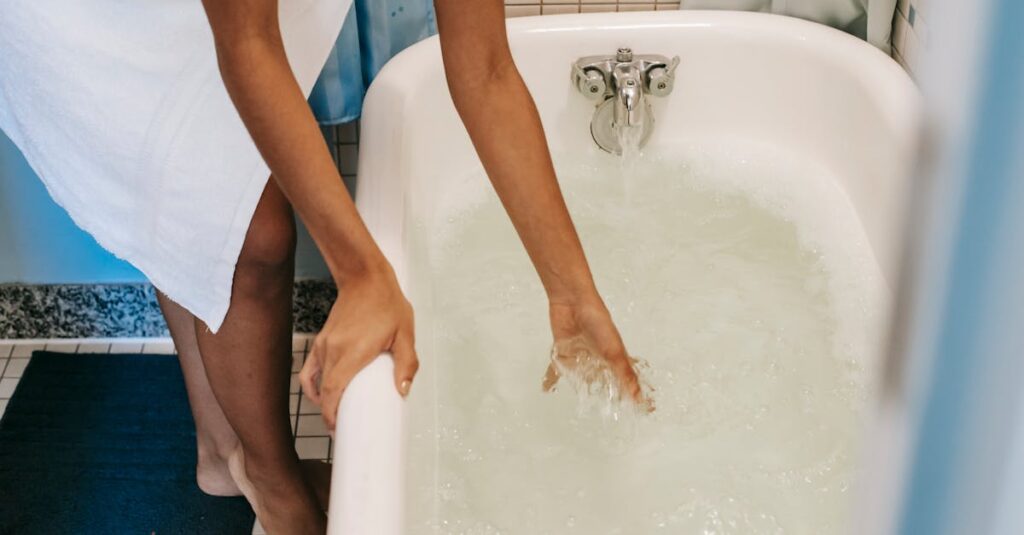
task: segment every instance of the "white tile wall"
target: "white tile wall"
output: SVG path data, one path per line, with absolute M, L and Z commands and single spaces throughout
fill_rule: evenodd
M 679 0 L 505 0 L 506 16 L 511 17 L 571 13 L 631 11 L 678 10 L 680 4 Z
M 897 12 L 894 18 L 893 43 L 893 57 L 913 75 L 918 64 L 922 49 L 927 46 L 928 38 L 928 27 L 926 19 L 927 0 L 898 0 Z

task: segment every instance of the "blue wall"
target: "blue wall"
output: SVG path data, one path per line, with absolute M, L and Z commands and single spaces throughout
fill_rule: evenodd
M 141 273 L 104 250 L 87 234 L 75 225 L 65 211 L 51 200 L 45 188 L 11 141 L 0 133 L 0 282 L 49 283 L 112 282 L 137 282 L 146 280 Z
M 103 249 L 87 234 L 75 225 L 65 211 L 52 201 L 43 185 L 11 141 L 0 132 L 0 284 L 14 282 L 34 284 L 140 282 L 146 280 L 140 272 Z M 308 233 L 300 227 L 296 271 L 297 278 L 327 278 L 328 272 Z

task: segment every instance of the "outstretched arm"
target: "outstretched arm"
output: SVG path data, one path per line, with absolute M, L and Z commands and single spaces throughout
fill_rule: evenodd
M 392 351 L 395 361 L 395 383 L 400 393 L 406 394 L 418 365 L 414 348 L 412 310 L 402 294 L 392 270 L 362 222 L 332 160 L 321 133 L 289 65 L 279 28 L 277 0 L 202 0 L 214 35 L 222 77 L 232 100 L 279 186 L 298 212 L 323 255 L 340 290 L 341 298 L 334 304 L 326 324 L 315 341 L 300 377 L 305 393 L 321 405 L 326 424 L 333 430 L 339 398 L 352 377 L 382 351 Z
M 520 237 L 548 295 L 553 333 L 556 341 L 582 337 L 605 359 L 616 374 L 623 390 L 636 401 L 641 401 L 641 393 L 637 378 L 618 332 L 596 289 L 580 242 L 560 191 L 537 109 L 513 61 L 507 40 L 503 2 L 499 0 L 435 0 L 442 51 L 451 96 L 489 177 Z M 549 376 L 546 387 L 553 386 L 553 377 Z

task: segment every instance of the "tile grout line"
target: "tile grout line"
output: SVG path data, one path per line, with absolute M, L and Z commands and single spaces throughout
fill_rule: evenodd
M 0 379 L 4 378 L 6 373 L 6 369 L 8 366 L 13 354 L 14 349 L 14 345 L 11 345 L 8 350 L 6 356 L 3 361 L 3 366 L 0 370 Z
M 299 436 L 299 432 L 298 428 L 299 424 L 299 416 L 301 416 L 303 399 L 302 389 L 300 383 L 296 407 L 296 411 L 294 417 L 293 447 L 296 447 Z M 301 360 L 303 364 L 305 364 L 306 354 L 304 342 Z M 289 389 L 289 396 L 291 395 L 290 388 Z
M 0 339 L 0 344 L 24 345 L 28 344 L 67 343 L 65 344 L 78 343 L 131 343 L 135 344 L 152 343 L 165 343 L 173 340 L 169 337 L 98 337 L 94 338 L 84 337 L 73 337 L 69 338 L 20 338 Z

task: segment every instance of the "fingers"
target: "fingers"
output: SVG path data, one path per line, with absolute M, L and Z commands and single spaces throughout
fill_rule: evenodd
M 628 358 L 623 354 L 611 359 L 609 363 L 613 371 L 618 379 L 623 392 L 628 397 L 634 401 L 639 402 L 642 400 L 642 391 L 639 383 L 639 379 Z
M 321 372 L 322 352 L 318 350 L 319 344 L 314 342 L 299 374 L 299 380 L 303 393 L 312 401 L 317 405 L 321 405 L 321 398 L 318 383 Z
M 610 362 L 614 372 L 619 379 L 622 390 L 626 395 L 630 399 L 639 407 L 643 410 L 649 413 L 655 410 L 654 400 L 650 395 L 650 387 L 646 392 L 640 381 L 635 366 L 639 361 L 624 355 Z
M 554 363 L 550 363 L 543 379 L 542 388 L 544 392 L 549 392 L 553 391 L 560 377 L 560 373 Z
M 352 368 L 345 366 L 339 366 L 339 368 L 332 373 L 330 381 L 325 381 L 321 386 L 321 402 L 320 406 L 322 415 L 326 425 L 329 431 L 333 432 L 336 426 L 337 418 L 337 413 L 341 397 L 351 380 L 359 369 Z
M 319 337 L 315 340 L 309 356 L 300 373 L 299 378 L 304 392 L 312 400 L 320 406 L 322 416 L 328 429 L 333 432 L 337 423 L 337 413 L 340 399 L 354 377 L 361 370 L 381 353 L 377 346 L 343 336 L 331 337 Z M 394 379 L 397 390 L 403 397 L 408 395 L 419 365 L 411 332 L 403 331 L 397 334 L 391 345 L 391 350 L 394 361 Z
M 411 386 L 419 367 L 419 363 L 411 334 L 403 332 L 398 334 L 392 346 L 392 355 L 394 362 L 394 375 L 395 385 L 400 395 L 404 397 L 408 396 Z
M 321 412 L 326 426 L 332 437 L 337 423 L 337 414 L 341 397 L 344 391 L 341 387 L 328 390 L 325 390 L 322 397 Z
M 320 348 L 324 361 L 328 363 L 320 373 L 321 377 L 319 392 L 319 402 L 323 418 L 328 429 L 333 432 L 336 426 L 338 406 L 342 395 L 354 376 L 377 355 L 376 351 L 368 347 L 338 339 L 327 339 L 322 344 Z

